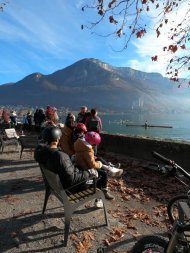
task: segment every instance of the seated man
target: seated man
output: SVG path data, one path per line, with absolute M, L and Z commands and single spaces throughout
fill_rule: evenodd
M 67 188 L 75 185 L 81 183 L 83 183 L 78 186 L 77 190 L 82 190 L 90 186 L 87 183 L 94 172 L 92 169 L 88 170 L 80 170 L 73 165 L 68 155 L 60 150 L 58 147 L 58 144 L 62 133 L 60 129 L 56 127 L 52 126 L 47 128 L 43 130 L 42 136 L 44 140 L 47 144 L 43 145 L 44 144 L 38 145 L 35 151 L 35 160 L 40 163 L 44 165 L 48 169 L 54 172 L 59 175 L 62 184 L 64 188 Z M 97 187 L 104 191 L 107 185 L 107 178 L 99 177 L 101 178 L 97 178 Z M 101 208 L 103 207 L 103 204 L 96 200 L 95 202 L 95 206 Z M 111 194 L 109 199 L 112 199 L 114 197 L 110 198 Z

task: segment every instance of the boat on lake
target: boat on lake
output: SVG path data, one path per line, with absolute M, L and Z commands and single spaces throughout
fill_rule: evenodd
M 151 127 L 164 128 L 173 128 L 173 126 L 165 125 L 157 125 L 143 124 L 144 125 L 138 124 L 126 124 L 127 127 L 142 127 L 147 128 Z

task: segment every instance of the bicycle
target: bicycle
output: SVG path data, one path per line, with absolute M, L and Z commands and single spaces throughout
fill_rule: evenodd
M 188 235 L 186 232 L 190 231 L 190 208 L 186 202 L 179 202 L 180 214 L 180 219 L 184 219 L 182 218 L 185 217 L 185 220 L 178 220 L 174 222 L 173 228 L 170 234 L 169 235 L 169 242 L 166 238 L 155 235 L 149 235 L 142 238 L 134 245 L 131 251 L 131 253 L 190 253 L 190 245 L 188 239 Z
M 167 207 L 167 211 L 170 221 L 174 224 L 172 229 L 169 234 L 168 239 L 157 235 L 148 235 L 142 238 L 136 243 L 132 249 L 131 253 L 190 253 L 190 244 L 187 238 L 186 232 L 190 230 L 190 191 L 188 191 L 186 195 L 184 194 L 175 197 L 170 200 Z M 168 175 L 173 176 L 186 186 L 189 187 L 182 179 L 182 175 L 190 181 L 190 174 L 175 162 L 156 152 L 152 152 L 152 155 L 157 159 L 163 162 L 166 166 L 151 163 L 152 169 L 159 172 L 159 173 L 163 173 Z M 103 253 L 105 249 L 101 247 L 97 249 L 97 253 Z
M 187 187 L 190 187 L 181 179 L 183 175 L 184 176 L 189 180 L 190 180 L 190 174 L 186 171 L 174 161 L 165 157 L 162 155 L 156 152 L 152 152 L 152 155 L 159 160 L 165 163 L 166 166 L 160 168 L 160 166 L 159 165 L 157 169 L 163 173 L 173 176 L 179 181 Z M 182 202 L 186 202 L 190 207 L 190 190 L 185 194 L 179 195 L 175 197 L 170 200 L 167 206 L 167 211 L 170 222 L 173 224 L 175 220 L 177 220 L 179 217 L 178 203 L 184 201 Z

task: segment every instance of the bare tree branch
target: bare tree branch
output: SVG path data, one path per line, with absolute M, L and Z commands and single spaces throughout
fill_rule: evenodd
M 190 55 L 187 53 L 190 46 L 190 4 L 189 0 L 110 0 L 109 2 L 102 0 L 96 0 L 92 1 L 88 0 L 88 5 L 83 6 L 83 11 L 92 8 L 97 11 L 97 17 L 100 16 L 100 18 L 90 24 L 92 25 L 87 28 L 94 30 L 104 22 L 106 21 L 115 27 L 114 31 L 107 34 L 98 34 L 101 36 L 112 36 L 114 35 L 124 40 L 123 48 L 119 51 L 126 50 L 133 36 L 139 39 L 144 36 L 145 33 L 151 31 L 152 28 L 155 33 L 155 37 L 158 38 L 163 33 L 163 29 L 170 24 L 171 29 L 166 35 L 168 38 L 168 44 L 163 47 L 163 51 L 170 56 L 169 62 L 166 68 L 166 72 L 172 79 L 177 81 L 179 73 L 183 70 L 190 71 Z M 179 13 L 181 6 L 185 6 L 186 12 L 182 20 L 176 23 L 176 20 L 172 20 L 172 14 Z M 153 28 L 149 27 L 148 21 L 144 18 L 145 16 L 151 20 L 154 20 L 155 24 Z M 151 57 L 153 61 L 157 61 L 159 57 L 155 55 Z

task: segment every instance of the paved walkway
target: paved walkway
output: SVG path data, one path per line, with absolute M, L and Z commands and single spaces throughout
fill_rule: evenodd
M 46 216 L 41 215 L 44 197 L 44 186 L 38 165 L 33 158 L 33 154 L 31 151 L 23 153 L 22 161 L 19 159 L 19 155 L 14 146 L 5 148 L 5 152 L 0 155 L 0 171 L 1 175 L 0 188 L 0 213 L 1 217 L 0 228 L 0 252 L 14 253 L 41 252 L 81 253 L 90 252 L 95 253 L 98 247 L 105 245 L 106 248 L 105 252 L 130 252 L 129 249 L 140 235 L 145 234 L 159 233 L 164 234 L 167 230 L 166 209 L 164 203 L 169 199 L 176 188 L 172 188 L 173 182 L 169 182 L 172 191 L 168 191 L 168 182 L 162 176 L 149 172 L 145 172 L 142 168 L 142 163 L 125 157 L 114 154 L 107 154 L 106 158 L 113 162 L 120 161 L 125 172 L 121 179 L 109 179 L 109 185 L 117 200 L 107 201 L 107 207 L 109 215 L 110 228 L 104 227 L 104 221 L 103 210 L 94 210 L 92 201 L 80 208 L 73 217 L 71 223 L 71 232 L 69 236 L 68 244 L 67 248 L 63 247 L 64 216 L 64 211 L 59 202 L 55 197 L 51 197 L 47 207 Z

